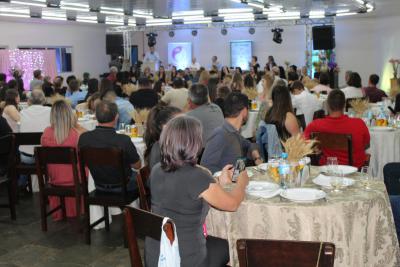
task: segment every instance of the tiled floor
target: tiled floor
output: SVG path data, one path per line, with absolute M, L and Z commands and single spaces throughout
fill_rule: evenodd
M 77 224 L 72 221 L 53 222 L 49 216 L 48 221 L 48 230 L 46 233 L 41 231 L 40 221 L 39 202 L 37 194 L 32 197 L 30 196 L 22 198 L 17 206 L 17 221 L 11 221 L 8 209 L 0 209 L 0 267 L 16 266 L 20 267 L 24 266 L 33 266 L 48 267 L 52 266 L 65 267 L 85 266 L 108 267 L 113 266 L 117 267 L 130 266 L 128 250 L 123 246 L 122 223 L 122 215 L 114 216 L 112 225 L 109 233 L 104 230 L 92 230 L 92 246 L 85 245 L 83 232 L 78 232 Z M 0 196 L 5 195 L 5 192 L 1 191 Z M 4 198 L 0 197 L 1 203 Z

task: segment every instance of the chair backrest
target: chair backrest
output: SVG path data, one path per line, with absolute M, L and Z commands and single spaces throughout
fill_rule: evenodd
M 15 144 L 16 146 L 25 145 L 39 145 L 41 144 L 41 140 L 42 132 L 18 132 L 20 133 L 15 133 Z
M 0 172 L 7 173 L 13 169 L 12 166 L 15 156 L 15 136 L 11 134 L 9 134 L 2 137 L 0 137 L 0 156 L 3 160 L 7 158 L 7 162 L 2 162 L 0 163 L 0 167 L 5 169 L 0 170 Z
M 315 111 L 313 116 L 313 120 L 325 118 L 325 111 L 323 109 Z
M 79 175 L 78 168 L 78 163 L 77 152 L 75 148 L 69 147 L 35 147 L 36 169 L 38 177 L 39 185 L 41 191 L 48 182 L 49 182 L 48 167 L 49 164 L 53 164 L 57 165 L 61 164 L 66 165 L 70 165 L 72 171 L 75 189 L 79 191 L 80 185 Z
M 149 237 L 157 240 L 161 240 L 161 231 L 162 223 L 164 218 L 155 214 L 142 210 L 127 206 L 124 210 L 125 224 L 125 233 L 130 255 L 131 265 L 133 267 L 143 267 L 138 245 L 137 241 L 137 237 Z M 175 238 L 174 234 L 173 221 L 169 221 L 164 225 L 163 230 L 172 244 Z
M 400 195 L 400 178 L 398 174 L 397 170 L 400 166 L 400 164 L 398 163 L 389 163 L 385 165 L 383 169 L 384 181 L 386 189 L 389 195 Z
M 256 267 L 269 266 L 290 267 L 294 266 L 299 267 L 334 267 L 335 245 L 331 243 L 323 242 L 290 241 L 278 240 L 273 240 L 239 239 L 237 242 L 237 249 L 240 267 Z
M 349 165 L 353 165 L 353 158 L 352 139 L 352 135 L 350 134 L 344 134 L 328 133 L 318 132 L 315 132 L 311 133 L 311 138 L 319 141 L 318 144 L 322 150 L 323 149 L 342 150 L 347 152 L 348 156 L 348 163 Z
M 150 174 L 150 167 L 146 166 L 142 168 L 137 176 L 137 181 L 139 194 L 140 204 L 140 208 L 147 211 L 150 211 L 150 204 L 149 202 L 150 192 L 147 186 L 146 187 Z
M 124 163 L 125 163 L 123 149 L 111 147 L 107 148 L 83 147 L 79 149 L 79 157 L 80 167 L 82 178 L 84 196 L 88 196 L 87 186 L 88 178 L 85 171 L 86 167 L 90 168 L 97 167 L 112 167 L 117 169 L 121 171 L 120 183 L 122 188 L 122 195 L 124 199 L 127 199 L 127 188 L 126 184 L 129 179 Z M 95 177 L 92 178 L 95 180 Z
M 305 117 L 304 114 L 299 114 L 301 115 L 296 115 L 296 117 L 298 121 L 300 126 L 303 130 L 304 131 L 306 127 Z

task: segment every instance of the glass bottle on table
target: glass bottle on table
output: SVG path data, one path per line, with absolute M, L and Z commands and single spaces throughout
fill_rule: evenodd
M 369 167 L 367 166 L 363 166 L 361 169 L 361 183 L 364 188 L 368 190 L 372 188 L 371 187 L 370 184 L 372 179 L 369 173 Z

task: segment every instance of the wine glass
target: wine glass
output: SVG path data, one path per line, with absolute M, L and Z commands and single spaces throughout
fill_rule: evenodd
M 327 160 L 327 171 L 328 175 L 333 176 L 336 174 L 338 167 L 338 162 L 337 157 L 328 157 Z
M 370 184 L 371 180 L 372 180 L 370 175 L 369 174 L 369 167 L 367 166 L 363 166 L 361 169 L 361 183 L 364 187 L 364 188 L 368 190 L 371 189 Z

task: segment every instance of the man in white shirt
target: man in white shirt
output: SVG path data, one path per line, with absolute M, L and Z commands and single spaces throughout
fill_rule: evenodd
M 149 51 L 147 52 L 146 53 L 143 60 L 145 64 L 147 63 L 154 64 L 154 69 L 158 71 L 160 62 L 160 57 L 158 53 L 158 52 L 155 51 L 155 46 L 151 46 L 150 48 L 149 46 Z
M 296 115 L 304 115 L 306 125 L 308 125 L 313 119 L 314 112 L 318 110 L 322 109 L 322 103 L 318 100 L 316 96 L 310 93 L 304 89 L 304 85 L 299 81 L 295 81 L 290 88 L 291 92 L 293 109 L 294 107 L 296 110 Z
M 200 63 L 198 63 L 196 57 L 193 57 L 192 59 L 192 63 L 189 68 L 190 68 L 191 71 L 195 71 L 199 70 L 201 66 L 200 67 Z
M 20 132 L 43 132 L 46 127 L 50 126 L 50 114 L 51 108 L 44 105 L 46 100 L 45 96 L 42 90 L 38 89 L 34 89 L 31 93 L 28 99 L 28 103 L 29 107 L 21 111 L 20 116 Z M 33 156 L 34 154 L 34 146 L 25 145 L 19 147 L 21 162 L 28 164 L 34 164 L 35 160 Z M 19 181 L 19 185 L 25 186 L 27 181 L 27 176 L 21 176 Z
M 184 88 L 184 80 L 181 78 L 179 78 L 174 80 L 173 85 L 173 89 L 171 89 L 167 92 L 165 94 L 162 98 L 161 101 L 167 104 L 168 105 L 173 106 L 180 109 L 180 110 L 184 110 L 187 105 L 188 99 L 188 89 Z

